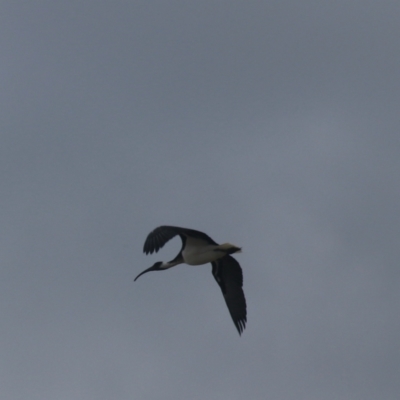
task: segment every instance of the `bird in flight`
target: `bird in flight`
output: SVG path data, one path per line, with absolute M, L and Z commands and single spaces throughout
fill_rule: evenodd
M 242 287 L 243 285 L 243 279 L 242 270 L 239 264 L 230 254 L 241 252 L 242 249 L 229 243 L 219 245 L 205 233 L 196 230 L 172 226 L 160 226 L 152 231 L 147 237 L 144 246 L 143 250 L 145 254 L 151 254 L 158 251 L 170 240 L 178 235 L 182 241 L 182 246 L 180 251 L 174 259 L 168 262 L 157 262 L 151 267 L 141 272 L 134 280 L 135 281 L 142 275 L 151 271 L 162 271 L 183 263 L 191 265 L 202 265 L 210 262 L 212 265 L 212 274 L 220 287 L 230 314 L 237 329 L 240 335 L 245 328 L 247 319 L 246 301 Z

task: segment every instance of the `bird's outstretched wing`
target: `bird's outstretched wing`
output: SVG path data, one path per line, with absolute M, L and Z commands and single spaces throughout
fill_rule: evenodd
M 157 252 L 161 248 L 170 240 L 178 234 L 181 238 L 184 244 L 187 238 L 191 237 L 203 240 L 210 244 L 214 244 L 217 245 L 209 236 L 202 232 L 196 230 L 172 226 L 160 226 L 152 231 L 147 237 L 144 245 L 143 250 L 145 254 L 152 254 L 153 252 Z
M 221 289 L 231 316 L 240 335 L 245 328 L 247 319 L 247 313 L 245 296 L 242 288 L 243 284 L 243 277 L 242 270 L 238 262 L 231 256 L 228 255 L 211 263 L 212 264 L 212 273 Z

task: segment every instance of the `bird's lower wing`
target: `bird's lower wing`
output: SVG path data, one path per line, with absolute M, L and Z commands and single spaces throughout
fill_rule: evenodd
M 240 335 L 245 328 L 247 319 L 247 312 L 245 296 L 242 288 L 243 284 L 243 277 L 242 270 L 238 262 L 231 256 L 228 255 L 212 263 L 212 273 L 221 289 L 231 316 Z

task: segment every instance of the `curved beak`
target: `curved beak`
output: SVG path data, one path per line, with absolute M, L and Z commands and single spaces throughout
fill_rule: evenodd
M 134 278 L 134 282 L 135 281 L 142 275 L 148 272 L 152 271 L 157 270 L 159 269 L 157 264 L 153 265 L 152 267 L 148 268 L 143 271 L 138 275 Z

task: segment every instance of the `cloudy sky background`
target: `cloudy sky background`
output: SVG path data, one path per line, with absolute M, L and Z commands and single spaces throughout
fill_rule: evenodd
M 17 400 L 201 399 L 346 400 L 396 400 L 400 391 L 400 244 L 400 78 L 400 2 L 390 1 L 198 1 L 3 1 L 0 7 L 0 195 L 0 376 L 1 398 Z M 147 233 L 162 223 L 203 230 L 218 242 L 231 242 L 244 247 L 238 258 L 244 273 L 244 285 L 248 306 L 248 327 L 239 338 L 208 265 L 199 267 L 180 266 L 165 272 L 148 274 L 133 284 L 133 277 L 156 261 L 173 258 L 181 246 L 176 238 L 157 255 L 145 256 L 141 251 Z

